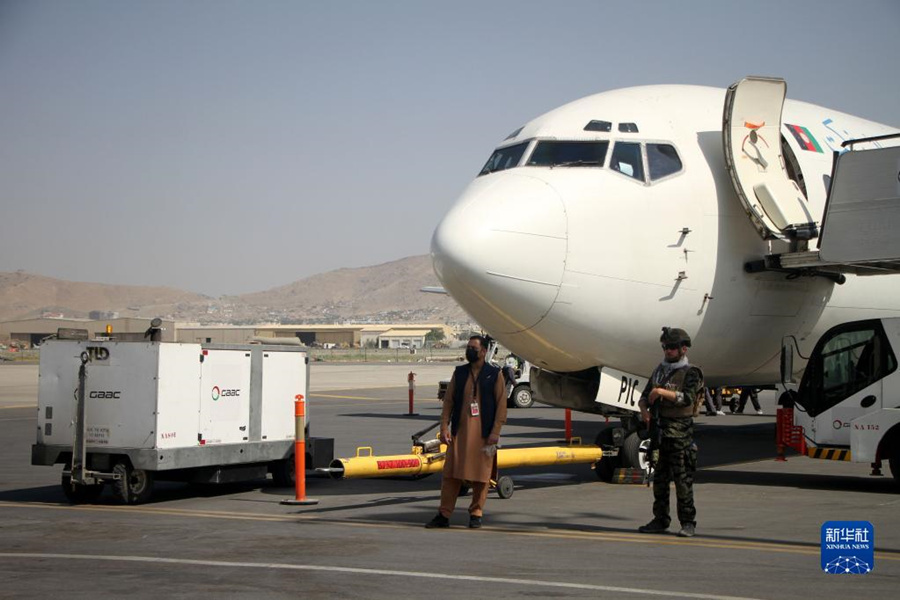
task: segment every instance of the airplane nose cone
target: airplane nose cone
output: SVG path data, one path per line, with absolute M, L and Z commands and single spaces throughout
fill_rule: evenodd
M 432 256 L 436 274 L 452 297 L 489 332 L 496 334 L 521 332 L 534 326 L 547 314 L 557 296 L 563 275 L 567 246 L 567 223 L 564 204 L 556 190 L 546 182 L 532 176 L 509 173 L 500 173 L 476 179 L 437 227 L 432 239 Z

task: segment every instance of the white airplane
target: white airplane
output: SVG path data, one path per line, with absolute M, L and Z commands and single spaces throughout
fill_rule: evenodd
M 900 277 L 863 275 L 898 271 L 900 252 L 888 222 L 900 227 L 898 129 L 807 103 L 787 100 L 784 80 L 749 76 L 727 89 L 674 85 L 627 88 L 586 97 L 544 114 L 513 132 L 500 144 L 433 233 L 432 254 L 435 272 L 448 293 L 498 341 L 535 365 L 531 375 L 536 399 L 553 405 L 632 418 L 647 375 L 661 358 L 659 339 L 662 326 L 682 327 L 692 335 L 691 362 L 703 368 L 708 385 L 760 385 L 780 382 L 779 357 L 784 336 L 793 336 L 800 354 L 805 357 L 821 334 L 837 323 L 859 318 L 900 316 Z M 845 141 L 876 137 L 869 141 L 843 146 Z

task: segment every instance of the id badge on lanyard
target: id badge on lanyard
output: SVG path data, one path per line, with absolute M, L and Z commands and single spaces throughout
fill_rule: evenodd
M 479 377 L 477 380 L 474 376 L 470 370 L 470 376 L 472 379 L 473 395 L 473 399 L 470 405 L 470 413 L 472 417 L 476 417 L 480 415 L 480 409 L 479 405 L 477 401 L 478 391 L 478 387 L 481 373 L 479 371 Z

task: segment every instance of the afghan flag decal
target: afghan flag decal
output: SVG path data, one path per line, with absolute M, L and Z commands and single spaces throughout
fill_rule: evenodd
M 808 128 L 802 126 L 787 124 L 785 125 L 793 135 L 799 146 L 804 150 L 822 153 L 822 149 Z

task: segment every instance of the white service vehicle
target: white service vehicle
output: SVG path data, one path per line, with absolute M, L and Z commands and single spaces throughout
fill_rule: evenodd
M 873 464 L 873 472 L 879 473 L 882 460 L 888 459 L 894 479 L 900 483 L 900 371 L 897 366 L 900 353 L 900 317 L 857 321 L 840 324 L 827 331 L 815 345 L 798 386 L 785 381 L 788 388 L 780 402 L 788 409 L 793 408 L 792 432 L 785 431 L 783 440 L 794 434 L 795 443 L 788 444 L 811 457 Z M 784 379 L 792 380 L 794 340 L 787 337 L 782 352 Z
M 516 367 L 512 367 L 505 362 L 501 363 L 497 358 L 499 347 L 495 340 L 488 336 L 489 343 L 486 358 L 487 362 L 506 371 L 507 367 L 512 368 L 514 372 L 515 385 L 507 385 L 507 406 L 511 408 L 530 408 L 534 402 L 530 380 L 531 362 L 518 358 Z M 437 399 L 442 401 L 449 385 L 450 379 L 439 381 Z
M 48 340 L 41 348 L 37 440 L 32 449 L 32 465 L 63 464 L 62 489 L 72 502 L 94 501 L 106 483 L 112 483 L 118 496 L 126 503 L 137 504 L 149 499 L 155 479 L 207 483 L 221 483 L 260 478 L 271 472 L 278 485 L 293 485 L 295 428 L 294 405 L 296 395 L 307 396 L 309 377 L 308 355 L 304 347 L 260 344 L 228 345 L 97 340 Z M 307 443 L 307 467 L 326 466 L 332 460 L 333 440 L 321 438 Z

